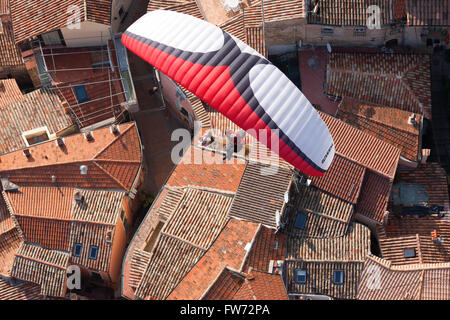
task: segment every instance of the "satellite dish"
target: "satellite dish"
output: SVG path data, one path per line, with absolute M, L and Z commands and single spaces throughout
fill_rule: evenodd
M 289 197 L 288 192 L 285 192 L 284 195 L 284 202 L 287 204 L 289 200 Z
M 330 43 L 328 43 L 326 44 L 328 52 L 331 53 L 332 53 L 332 49 Z

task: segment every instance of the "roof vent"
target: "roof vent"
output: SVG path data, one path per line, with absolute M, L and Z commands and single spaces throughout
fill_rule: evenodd
M 56 183 L 56 176 L 52 175 L 51 177 L 52 181 L 52 183 Z
M 120 132 L 120 127 L 118 125 L 114 124 L 110 126 L 110 132 L 113 134 L 119 134 Z
M 440 235 L 440 232 L 436 230 L 433 230 L 431 233 L 432 241 L 437 244 L 439 244 L 443 243 L 444 240 L 443 239 Z
M 81 190 L 76 190 L 74 194 L 74 200 L 78 203 L 83 203 L 84 199 L 84 195 L 83 197 Z
M 112 241 L 112 230 L 108 230 L 107 232 L 106 230 L 105 236 L 106 242 L 111 243 Z
M 85 165 L 81 165 L 80 168 L 80 174 L 83 175 L 87 175 L 88 171 L 88 167 Z
M 61 147 L 65 145 L 65 141 L 64 138 L 59 137 L 55 140 L 57 141 L 55 142 L 57 146 Z
M 10 182 L 8 178 L 1 178 L 1 182 L 2 188 L 4 191 L 17 191 L 19 190 L 19 186 L 11 182 Z
M 417 123 L 415 114 L 411 114 L 409 117 L 408 122 L 408 124 L 412 125 L 416 125 Z
M 88 141 L 92 141 L 94 138 L 93 132 L 91 131 L 83 133 L 84 138 Z
M 25 149 L 24 148 L 23 153 L 27 158 L 31 157 L 31 154 L 29 149 Z

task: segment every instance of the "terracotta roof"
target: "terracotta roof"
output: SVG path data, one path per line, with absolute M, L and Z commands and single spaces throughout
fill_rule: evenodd
M 362 103 L 354 99 L 345 97 L 340 104 L 336 117 L 341 120 L 357 128 L 390 144 L 395 146 L 401 150 L 401 156 L 412 161 L 418 161 L 419 154 L 420 126 L 423 117 L 415 113 L 417 125 L 409 125 L 408 121 L 411 114 L 410 112 L 398 109 Z
M 290 237 L 287 242 L 287 251 L 286 260 L 318 261 L 335 261 L 340 262 L 347 261 L 351 262 L 358 261 L 363 262 L 370 251 L 370 230 L 365 226 L 358 223 L 354 223 L 346 234 L 339 237 L 329 238 Z
M 366 26 L 368 17 L 367 8 L 372 5 L 377 5 L 381 10 L 381 26 L 390 24 L 393 18 L 392 5 L 392 0 L 319 0 L 317 1 L 311 1 L 308 10 L 308 23 L 315 24 L 319 24 L 339 26 Z M 311 12 L 317 2 L 319 5 L 319 10 L 317 14 Z
M 3 107 L 7 106 L 7 105 L 23 98 L 23 95 L 15 79 L 1 79 L 0 82 L 0 110 L 3 110 Z
M 242 270 L 247 273 L 253 270 L 264 272 L 272 272 L 274 271 L 269 269 L 271 265 L 271 261 L 285 260 L 287 239 L 287 235 L 266 227 L 261 226 L 255 239 Z
M 0 0 L 0 15 L 2 15 L 9 14 L 10 10 L 9 4 L 9 0 Z
M 420 114 L 427 118 L 431 119 L 431 77 L 430 56 L 421 54 L 394 54 L 372 53 L 333 53 L 328 56 L 326 87 L 326 93 L 332 96 L 344 97 L 351 97 L 363 102 L 386 106 Z
M 211 286 L 221 273 L 224 267 L 228 267 L 234 270 L 240 270 L 248 253 L 247 249 L 249 245 L 255 237 L 260 225 L 250 222 L 231 219 L 209 249 L 170 294 L 168 300 L 199 300 Z
M 0 32 L 0 67 L 14 66 L 18 66 L 23 65 L 22 57 L 19 49 L 15 44 L 14 40 L 13 29 L 10 17 L 8 12 L 5 16 L 1 12 L 2 9 L 0 4 L 0 24 L 2 25 L 0 29 L 3 32 Z
M 263 224 L 270 227 L 276 228 L 276 210 L 281 214 L 284 206 L 284 194 L 289 191 L 293 174 L 291 170 L 282 167 L 272 166 L 268 167 L 258 163 L 250 162 L 247 166 L 238 188 L 228 216 Z
M 313 237 L 336 237 L 344 235 L 347 229 L 354 210 L 353 205 L 321 191 L 313 187 L 308 187 L 298 183 L 292 187 L 287 208 L 283 217 L 285 224 L 285 232 L 293 236 L 304 237 L 304 236 Z M 303 229 L 295 228 L 295 222 L 299 213 L 305 214 L 306 218 Z
M 321 177 L 312 177 L 311 185 L 342 200 L 355 204 L 357 201 L 360 194 L 361 186 L 366 170 L 363 166 L 347 159 L 338 154 L 336 154 L 331 165 L 326 174 Z
M 172 290 L 194 265 L 197 261 L 211 245 L 227 223 L 227 214 L 232 200 L 231 196 L 195 189 L 188 189 L 170 216 L 162 229 L 145 272 L 135 294 L 139 297 L 145 299 L 165 299 Z
M 379 222 L 383 222 L 383 216 L 387 208 L 392 185 L 392 181 L 386 177 L 378 174 L 370 170 L 369 169 L 366 173 L 356 208 L 356 212 L 361 214 L 371 219 Z
M 338 299 L 355 299 L 358 285 L 364 262 L 353 262 L 295 261 L 285 261 L 285 278 L 287 290 L 289 294 L 315 294 L 326 295 Z M 295 282 L 295 271 L 300 269 L 306 270 L 306 277 L 307 279 L 305 284 L 300 284 Z M 334 275 L 334 271 L 344 271 L 344 284 L 335 284 L 333 281 Z
M 69 254 L 60 251 L 44 249 L 38 246 L 27 244 L 22 244 L 17 253 L 11 273 L 13 277 L 40 285 L 41 287 L 41 295 L 53 297 L 62 297 L 65 295 L 66 285 L 66 271 L 69 260 Z
M 436 264 L 418 264 L 406 266 L 394 266 L 386 260 L 370 255 L 365 262 L 358 290 L 357 299 L 364 300 L 450 300 L 450 263 Z M 379 281 L 373 281 L 375 273 L 378 277 Z
M 403 217 L 398 216 L 395 214 L 390 214 L 386 227 L 378 227 L 379 239 L 382 254 L 384 258 L 389 260 L 394 264 L 430 263 L 445 262 L 450 262 L 450 244 L 448 240 L 450 239 L 450 224 L 448 218 L 439 218 L 433 215 L 422 217 L 408 215 Z M 431 234 L 435 229 L 444 240 L 441 244 L 434 242 Z M 407 258 L 404 253 L 405 249 L 415 249 L 415 257 Z
M 9 230 L 0 233 L 0 275 L 9 276 L 12 267 L 14 262 L 15 254 L 23 242 L 23 239 L 20 234 L 17 228 L 14 227 Z M 1 294 L 1 288 L 0 290 L 0 296 Z
M 450 19 L 449 15 L 450 9 L 450 3 L 446 0 L 406 0 L 406 4 L 407 24 L 411 26 L 450 26 Z
M 0 300 L 40 300 L 43 298 L 40 294 L 41 291 L 40 286 L 32 283 L 22 282 L 14 284 L 0 278 Z
M 437 163 L 427 163 L 425 164 L 420 164 L 416 170 L 398 170 L 398 180 L 401 182 L 413 183 L 425 187 L 429 200 L 427 205 L 431 206 L 436 205 L 447 207 L 450 205 L 448 189 L 447 175 L 445 170 Z
M 306 18 L 306 10 L 305 5 L 303 0 L 286 0 L 282 1 L 278 0 L 264 0 L 264 22 L 271 22 L 288 20 L 302 18 Z M 251 1 L 253 2 L 250 7 L 244 9 L 244 14 L 249 21 L 245 25 L 252 26 L 261 26 L 262 22 L 262 8 L 261 1 Z
M 236 272 L 233 271 L 225 267 L 217 279 L 214 283 L 201 299 L 204 300 L 288 300 L 288 298 L 282 279 L 280 275 L 266 273 L 264 272 L 253 271 L 248 275 Z
M 322 118 L 327 125 L 334 140 L 336 152 L 342 156 L 391 179 L 393 179 L 396 171 L 400 153 L 399 149 L 383 141 L 361 131 L 333 117 L 322 112 L 319 112 Z
M 194 186 L 202 188 L 219 190 L 233 193 L 237 190 L 246 166 L 245 160 L 233 159 L 231 163 L 222 162 L 223 156 L 209 151 L 191 146 L 187 151 L 171 175 L 167 182 L 167 186 L 177 187 Z M 220 160 L 219 162 L 215 160 Z
M 394 15 L 395 19 L 400 20 L 406 19 L 406 0 L 395 0 L 394 7 Z
M 20 186 L 55 186 L 50 176 L 55 176 L 58 187 L 64 187 L 97 188 L 129 191 L 137 175 L 141 162 L 141 151 L 138 133 L 134 123 L 120 125 L 120 134 L 112 134 L 109 127 L 93 131 L 93 139 L 89 141 L 81 134 L 65 137 L 65 143 L 63 147 L 57 146 L 54 140 L 29 147 L 31 155 L 28 159 L 21 150 L 0 156 L 0 174 L 2 178 L 7 178 L 12 182 Z M 83 164 L 88 167 L 87 175 L 80 175 L 80 168 Z
M 47 127 L 51 135 L 69 127 L 73 124 L 71 118 L 63 106 L 57 95 L 48 89 L 43 88 L 24 95 L 21 99 L 16 99 L 16 101 L 2 107 L 2 111 L 0 114 L 0 122 L 3 124 L 0 129 L 0 137 L 1 141 L 0 154 L 27 147 L 21 134 L 27 131 L 43 127 Z
M 25 0 L 10 0 L 12 22 L 13 20 L 15 41 L 18 43 L 35 36 L 51 31 L 63 28 L 67 26 L 67 22 L 73 15 L 73 11 L 69 10 L 69 7 L 75 5 L 80 9 L 80 16 L 81 22 L 88 21 L 103 24 L 110 25 L 111 21 L 111 13 L 112 1 L 108 0 L 89 0 L 85 1 L 81 0 L 73 0 L 65 1 L 59 0 L 50 2 L 42 0 L 35 0 L 31 1 Z
M 149 252 L 143 250 L 137 249 L 133 251 L 133 254 L 131 260 L 130 272 L 129 277 L 129 284 L 132 288 L 136 289 L 141 281 L 142 277 L 146 270 L 150 260 L 152 256 Z

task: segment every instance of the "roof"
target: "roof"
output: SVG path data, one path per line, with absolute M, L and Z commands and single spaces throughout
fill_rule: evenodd
M 313 237 L 325 237 L 323 238 L 343 236 L 346 232 L 354 211 L 353 205 L 321 191 L 313 187 L 308 187 L 296 182 L 296 186 L 291 188 L 291 192 L 284 216 L 285 222 L 285 232 L 293 236 L 297 236 L 302 237 L 306 236 Z M 296 228 L 295 224 L 297 217 L 300 213 L 306 216 L 306 220 L 302 229 Z
M 406 266 L 393 266 L 389 261 L 370 255 L 365 262 L 358 290 L 357 299 L 364 300 L 450 300 L 450 263 L 436 264 L 418 264 Z M 373 274 L 377 274 L 379 281 L 373 281 Z
M 0 82 L 0 110 L 4 110 L 2 109 L 9 104 L 14 102 L 23 98 L 23 95 L 15 79 L 1 79 Z
M 344 97 L 339 107 L 336 117 L 345 122 L 360 130 L 378 138 L 395 146 L 401 150 L 401 156 L 411 161 L 417 162 L 419 155 L 420 128 L 422 120 L 421 115 L 415 114 L 417 124 L 413 125 L 407 123 L 411 114 L 410 112 L 398 109 L 385 107 L 372 104 L 362 103 L 355 99 Z
M 362 102 L 376 104 L 424 115 L 427 119 L 431 119 L 431 60 L 429 55 L 423 54 L 395 54 L 373 53 L 358 53 L 337 52 L 328 55 L 326 87 L 327 94 L 333 96 L 354 98 Z
M 227 162 L 222 162 L 223 156 L 219 154 L 199 148 L 191 146 L 186 152 L 180 162 L 173 171 L 166 184 L 173 187 L 192 186 L 208 189 L 234 193 L 237 190 L 246 166 L 245 161 L 233 158 L 233 161 Z
M 231 204 L 232 196 L 188 188 L 180 201 L 166 222 L 152 251 L 152 255 L 135 293 L 137 297 L 144 299 L 165 299 L 174 288 L 208 249 L 227 223 L 227 213 Z
M 358 223 L 354 223 L 346 234 L 338 237 L 330 238 L 291 237 L 288 238 L 287 245 L 287 251 L 286 260 L 317 261 L 355 262 L 356 261 L 364 262 L 367 255 L 370 251 L 370 230 L 364 225 Z
M 436 0 L 432 1 L 428 0 L 406 0 L 406 8 L 407 24 L 411 26 L 450 26 L 450 19 L 449 15 L 450 7 L 450 3 L 445 0 Z
M 280 275 L 254 271 L 247 275 L 235 272 L 225 267 L 214 283 L 201 299 L 204 300 L 288 300 L 288 298 L 282 279 Z
M 170 294 L 168 300 L 199 300 L 211 286 L 222 272 L 224 267 L 228 267 L 234 270 L 240 270 L 248 253 L 249 245 L 255 237 L 259 228 L 258 224 L 251 222 L 230 219 L 227 224 L 209 249 L 175 288 Z
M 336 152 L 342 156 L 391 179 L 393 179 L 396 171 L 400 153 L 399 149 L 381 140 L 359 130 L 333 117 L 322 112 L 319 113 L 329 129 L 334 141 Z
M 40 294 L 41 290 L 39 285 L 33 284 L 34 283 L 23 282 L 12 284 L 9 282 L 0 278 L 0 300 L 40 300 L 43 298 Z
M 381 10 L 381 16 L 380 17 L 382 26 L 391 23 L 393 17 L 392 6 L 392 0 L 320 0 L 316 1 L 311 1 L 308 10 L 308 23 L 313 24 L 318 24 L 338 26 L 366 26 L 368 17 L 367 8 L 372 5 L 377 5 Z M 317 2 L 319 10 L 317 14 L 312 13 L 312 12 Z
M 9 0 L 0 0 L 0 15 L 10 14 L 9 13 L 10 10 L 9 5 Z
M 331 165 L 326 174 L 320 177 L 311 177 L 311 185 L 325 192 L 345 201 L 355 204 L 357 201 L 360 194 L 361 186 L 366 170 L 363 166 L 345 158 L 338 154 L 336 154 Z
M 250 162 L 247 166 L 229 212 L 229 216 L 254 222 L 263 224 L 270 227 L 276 228 L 276 211 L 281 213 L 284 206 L 284 194 L 289 191 L 293 174 L 293 172 L 287 168 L 275 166 L 266 166 L 260 163 L 256 163 Z
M 275 261 L 284 260 L 286 253 L 287 235 L 280 232 L 277 232 L 273 229 L 261 226 L 257 234 L 250 251 L 247 256 L 245 264 L 242 270 L 247 273 L 248 273 L 252 270 L 272 273 L 271 266 L 271 262 Z
M 394 214 L 390 214 L 387 224 L 384 229 L 381 225 L 378 229 L 380 246 L 383 257 L 396 265 L 402 265 L 418 263 L 431 263 L 450 262 L 450 224 L 448 218 L 442 218 L 432 215 L 421 217 L 414 215 L 409 215 L 401 217 Z M 436 230 L 445 241 L 439 243 L 434 242 L 431 233 Z M 415 257 L 409 258 L 405 257 L 404 249 L 414 249 L 415 253 Z
M 445 170 L 437 163 L 426 163 L 424 164 L 420 164 L 416 170 L 398 170 L 398 180 L 401 182 L 416 184 L 424 187 L 428 196 L 428 206 L 435 206 L 433 205 L 448 207 L 450 205 L 448 189 L 447 174 Z
M 17 253 L 11 273 L 13 277 L 40 285 L 41 287 L 41 295 L 55 297 L 62 297 L 65 295 L 66 285 L 66 271 L 69 261 L 69 254 L 61 251 L 52 250 L 48 250 L 35 245 L 27 244 L 23 243 Z
M 17 99 L 9 104 L 2 107 L 0 114 L 0 121 L 3 125 L 0 128 L 0 154 L 6 153 L 27 147 L 22 134 L 27 131 L 33 130 L 38 128 L 47 127 L 50 135 L 55 134 L 73 125 L 72 119 L 56 94 L 50 89 L 43 88 L 24 95 L 21 99 Z
M 174 11 L 191 15 L 198 18 L 203 19 L 203 16 L 195 0 L 152 0 L 148 2 L 147 12 L 149 12 L 160 9 Z
M 366 173 L 356 208 L 356 212 L 378 222 L 382 222 L 384 214 L 387 209 L 392 185 L 392 181 L 388 178 L 368 169 Z
M 14 33 L 16 44 L 38 35 L 48 32 L 67 27 L 67 22 L 73 17 L 74 11 L 70 10 L 70 6 L 79 6 L 81 22 L 88 21 L 108 25 L 111 23 L 111 16 L 112 0 L 71 0 L 67 1 L 59 0 L 50 2 L 43 0 L 35 0 L 31 1 L 25 0 L 11 0 L 10 3 L 12 20 L 14 27 Z
M 3 4 L 0 3 L 0 22 L 1 26 L 0 30 L 4 31 L 0 33 L 0 67 L 14 66 L 18 66 L 23 65 L 22 57 L 20 52 L 18 48 L 15 44 L 14 39 L 13 30 L 9 13 L 2 13 L 5 9 Z M 0 1 L 1 3 L 6 1 L 4 0 Z M 6 0 L 7 4 L 9 0 Z
M 313 294 L 326 295 L 336 299 L 356 299 L 358 285 L 364 262 L 339 262 L 317 261 L 303 261 L 297 260 L 291 261 L 287 260 L 285 263 L 285 275 L 286 287 L 289 294 Z M 306 270 L 306 274 L 307 280 L 305 284 L 300 284 L 295 282 L 295 271 L 300 269 Z M 334 276 L 334 271 L 343 271 L 344 284 L 336 284 L 333 282 Z
M 141 147 L 138 132 L 134 123 L 128 123 L 119 126 L 119 134 L 111 133 L 110 128 L 99 129 L 92 132 L 93 137 L 90 141 L 81 134 L 72 135 L 64 138 L 64 144 L 61 148 L 53 140 L 29 147 L 30 157 L 26 157 L 21 150 L 0 156 L 0 176 L 22 187 L 29 186 L 41 187 L 46 186 L 54 186 L 51 177 L 55 176 L 57 185 L 61 187 L 96 188 L 114 190 L 130 191 L 141 165 Z M 80 175 L 80 168 L 83 164 L 89 169 L 86 175 Z

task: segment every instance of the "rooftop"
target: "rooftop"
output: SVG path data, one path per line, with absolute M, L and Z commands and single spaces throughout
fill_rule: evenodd
M 357 299 L 362 300 L 450 300 L 450 263 L 424 264 L 417 264 L 405 266 L 393 266 L 389 261 L 370 255 L 365 262 L 358 290 Z M 374 270 L 378 270 L 379 281 L 373 281 Z
M 53 91 L 46 88 L 42 88 L 29 93 L 22 96 L 22 98 L 17 99 L 18 93 L 17 92 L 15 101 L 1 107 L 0 118 L 2 125 L 0 128 L 0 154 L 6 153 L 27 147 L 24 138 L 22 134 L 32 130 L 44 127 L 48 130 L 47 136 L 59 133 L 73 125 L 69 112 L 63 105 L 61 101 Z M 14 91 L 11 87 L 9 82 L 9 89 Z
M 22 57 L 18 47 L 16 47 L 14 40 L 13 30 L 10 16 L 9 15 L 9 9 L 5 7 L 5 3 L 7 4 L 9 0 L 0 0 L 0 31 L 0 67 L 14 66 L 18 66 L 23 64 Z
M 419 54 L 397 54 L 336 52 L 328 56 L 326 87 L 327 94 L 333 96 L 354 98 L 362 102 L 385 106 L 423 115 L 426 118 L 431 119 L 431 60 L 429 55 Z
M 442 0 L 433 1 L 425 0 L 406 0 L 406 8 L 407 24 L 411 26 L 450 26 L 450 16 L 449 18 L 450 5 L 448 1 Z
M 282 279 L 281 275 L 253 271 L 248 275 L 233 271 L 225 267 L 214 283 L 204 295 L 201 300 L 289 300 Z
M 371 5 L 376 5 L 380 7 L 381 11 L 381 25 L 389 25 L 393 19 L 392 5 L 392 1 L 380 0 L 314 0 L 309 2 L 310 6 L 308 9 L 308 23 L 313 24 L 317 24 L 337 26 L 366 26 L 367 22 L 367 8 Z M 318 3 L 318 13 L 312 13 L 316 5 Z
M 4 107 L 10 104 L 23 98 L 23 95 L 15 79 L 0 79 L 0 110 L 3 110 Z
M 382 140 L 400 149 L 403 157 L 411 161 L 418 161 L 419 155 L 419 143 L 421 132 L 421 127 L 422 117 L 418 114 L 414 114 L 416 120 L 416 124 L 412 125 L 408 123 L 411 113 L 407 111 L 371 104 L 363 103 L 351 98 L 344 97 L 339 107 L 336 117 L 358 129 Z
M 26 0 L 11 0 L 10 4 L 12 20 L 14 27 L 14 37 L 17 44 L 38 35 L 55 30 L 67 27 L 67 23 L 73 15 L 73 10 L 68 9 L 71 6 L 79 6 L 81 22 L 88 21 L 106 25 L 110 25 L 111 21 L 111 14 L 112 0 L 68 0 L 58 0 L 50 2 L 43 0 L 30 1 Z M 47 18 L 52 16 L 52 20 Z

